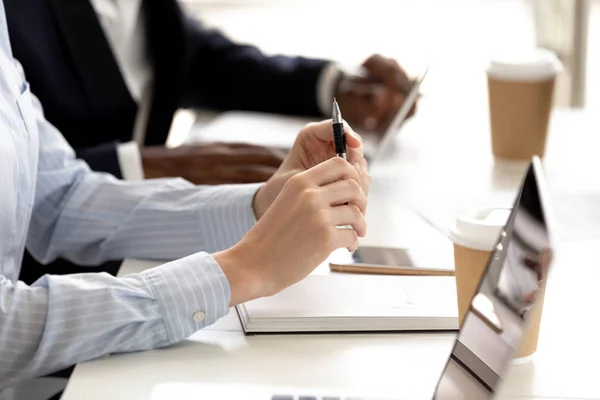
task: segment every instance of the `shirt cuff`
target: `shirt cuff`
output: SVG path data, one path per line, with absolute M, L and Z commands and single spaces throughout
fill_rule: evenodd
M 229 304 L 231 297 L 230 287 L 225 275 L 213 257 L 207 253 L 197 253 L 190 256 L 144 271 L 141 274 L 151 288 L 159 306 L 161 316 L 166 328 L 169 344 L 177 343 L 187 338 L 194 333 L 212 324 L 229 312 Z
M 144 180 L 144 175 L 139 148 L 137 143 L 133 141 L 117 145 L 117 153 L 119 165 L 121 170 L 121 174 L 124 180 Z
M 332 105 L 338 79 L 341 73 L 341 70 L 337 64 L 332 62 L 326 65 L 322 70 L 320 74 L 317 86 L 317 103 L 321 112 L 322 112 L 324 116 L 331 116 L 332 112 Z

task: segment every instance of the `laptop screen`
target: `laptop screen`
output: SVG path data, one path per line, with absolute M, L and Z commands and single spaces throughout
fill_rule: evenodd
M 410 111 L 420 95 L 420 88 L 427 74 L 429 67 L 427 67 L 422 73 L 412 86 L 411 90 L 404 101 L 401 107 L 396 114 L 385 133 L 377 145 L 376 150 L 374 154 L 367 154 L 369 163 L 373 163 L 390 145 L 406 119 Z
M 550 263 L 550 240 L 543 203 L 544 195 L 540 189 L 543 178 L 540 164 L 537 157 L 527 171 L 521 189 L 506 225 L 502 232 L 459 332 L 450 356 L 435 390 L 434 400 L 461 399 L 477 400 L 491 398 L 498 389 L 503 375 L 520 346 L 530 319 L 536 296 L 544 287 Z

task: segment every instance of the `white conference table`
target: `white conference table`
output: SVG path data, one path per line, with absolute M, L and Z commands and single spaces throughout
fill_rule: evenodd
M 448 333 L 283 335 L 245 336 L 234 310 L 225 318 L 178 345 L 148 352 L 111 356 L 78 365 L 63 396 L 63 400 L 88 399 L 148 399 L 155 385 L 166 382 L 236 383 L 313 387 L 372 388 L 395 390 L 398 394 L 420 394 L 426 397 L 433 390 L 456 336 Z M 600 249 L 600 120 L 581 112 L 557 110 L 553 116 L 548 151 L 544 161 L 558 224 L 556 258 L 549 282 L 538 352 L 531 363 L 511 367 L 498 398 L 563 399 L 600 399 L 600 388 L 597 378 L 600 349 L 597 338 L 596 308 L 599 303 L 600 261 L 596 249 Z M 495 164 L 489 150 L 489 132 L 485 104 L 473 112 L 480 118 L 468 118 L 423 101 L 416 118 L 405 125 L 386 161 L 371 170 L 373 182 L 367 215 L 368 235 L 361 243 L 397 246 L 428 246 L 439 249 L 451 246 L 444 236 L 410 212 L 407 204 L 417 205 L 423 214 L 443 228 L 449 221 L 448 216 L 456 207 L 488 203 L 511 204 L 521 179 L 524 168 Z M 156 263 L 127 260 L 120 274 L 139 271 Z M 328 273 L 326 266 L 320 266 L 315 273 Z

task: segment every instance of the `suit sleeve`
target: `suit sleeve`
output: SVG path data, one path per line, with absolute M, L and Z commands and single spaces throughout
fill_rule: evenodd
M 109 173 L 119 179 L 123 179 L 123 174 L 120 167 L 119 159 L 117 150 L 118 142 L 108 142 L 97 146 L 85 148 L 76 149 L 76 157 L 85 161 L 93 171 Z
M 184 87 L 183 107 L 203 107 L 223 110 L 234 109 L 308 116 L 322 116 L 322 111 L 319 107 L 317 88 L 321 73 L 329 61 L 280 55 L 268 56 L 255 47 L 235 43 L 217 31 L 205 29 L 198 21 L 188 17 L 186 21 L 186 30 L 190 53 L 187 77 Z

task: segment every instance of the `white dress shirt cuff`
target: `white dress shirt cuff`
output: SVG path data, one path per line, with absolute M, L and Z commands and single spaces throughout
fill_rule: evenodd
M 206 253 L 198 253 L 170 263 L 144 271 L 142 275 L 151 288 L 159 306 L 161 315 L 167 331 L 167 338 L 170 344 L 177 343 L 203 328 L 212 324 L 228 313 L 231 295 L 228 280 L 212 256 Z
M 144 180 L 144 175 L 139 148 L 137 143 L 133 141 L 117 145 L 117 155 L 122 176 L 124 180 Z
M 332 62 L 324 67 L 320 74 L 317 86 L 317 103 L 320 110 L 324 116 L 330 117 L 332 113 L 332 105 L 333 99 L 336 89 L 337 82 L 340 75 L 341 71 L 337 64 Z

